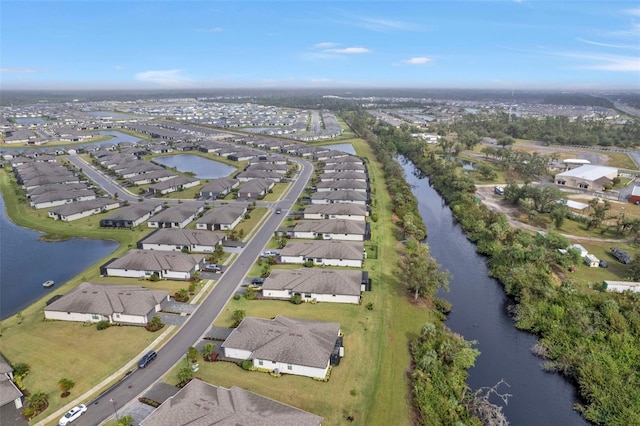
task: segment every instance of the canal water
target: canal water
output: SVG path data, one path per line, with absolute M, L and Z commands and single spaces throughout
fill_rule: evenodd
M 468 340 L 478 341 L 474 347 L 481 352 L 474 367 L 469 370 L 468 383 L 472 389 L 493 386 L 503 379 L 509 386 L 500 386 L 499 391 L 512 395 L 505 406 L 497 397 L 490 401 L 501 406 L 511 425 L 556 426 L 589 425 L 572 407 L 577 401 L 577 395 L 573 386 L 560 375 L 545 372 L 542 367 L 543 360 L 533 355 L 531 349 L 536 342 L 535 336 L 516 329 L 513 321 L 506 312 L 507 299 L 499 283 L 489 277 L 485 259 L 476 253 L 475 245 L 467 240 L 461 228 L 455 221 L 450 210 L 434 189 L 430 187 L 428 179 L 418 177 L 413 164 L 401 158 L 406 177 L 419 203 L 419 210 L 428 230 L 427 241 L 431 254 L 443 268 L 451 271 L 450 292 L 442 292 L 439 296 L 452 303 L 453 308 L 446 322 L 448 327 Z
M 4 200 L 0 195 L 0 321 L 18 312 L 45 295 L 61 294 L 57 288 L 93 264 L 111 253 L 118 247 L 118 243 L 114 241 L 73 238 L 65 241 L 57 242 L 44 242 L 37 239 L 42 233 L 20 227 L 11 222 L 6 215 Z M 55 286 L 48 289 L 43 288 L 42 283 L 48 280 L 55 280 Z
M 204 179 L 214 179 L 228 176 L 237 169 L 223 163 L 212 160 L 195 155 L 189 154 L 178 154 L 169 156 L 153 158 L 153 162 L 169 167 L 175 167 L 178 171 L 185 172 L 193 172 L 197 178 Z

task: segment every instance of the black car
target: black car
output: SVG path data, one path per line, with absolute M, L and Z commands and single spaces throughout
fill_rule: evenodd
M 266 278 L 258 277 L 256 278 L 251 279 L 250 284 L 253 285 L 263 285 Z
M 155 359 L 157 355 L 155 351 L 151 350 L 140 359 L 138 363 L 138 368 L 145 368 L 151 361 Z

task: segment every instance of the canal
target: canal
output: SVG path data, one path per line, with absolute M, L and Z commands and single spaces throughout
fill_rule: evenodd
M 531 349 L 536 342 L 535 336 L 516 329 L 514 322 L 506 313 L 507 298 L 499 282 L 489 277 L 485 259 L 476 253 L 475 245 L 467 240 L 461 228 L 453 218 L 450 210 L 443 200 L 429 184 L 428 179 L 419 177 L 413 164 L 400 158 L 407 180 L 411 185 L 419 203 L 419 210 L 428 230 L 427 241 L 431 254 L 443 268 L 451 271 L 450 291 L 438 295 L 452 303 L 453 308 L 446 322 L 448 327 L 468 340 L 477 341 L 475 347 L 481 352 L 474 367 L 469 370 L 468 384 L 473 389 L 493 386 L 503 379 L 509 386 L 502 386 L 498 389 L 503 393 L 511 394 L 507 405 L 497 398 L 492 398 L 491 402 L 503 406 L 503 411 L 512 425 L 564 425 L 589 425 L 572 407 L 577 401 L 577 395 L 573 386 L 560 375 L 545 372 L 542 367 L 543 360 L 533 355 Z

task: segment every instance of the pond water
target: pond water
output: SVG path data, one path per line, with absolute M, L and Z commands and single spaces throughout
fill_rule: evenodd
M 45 123 L 45 120 L 41 118 L 37 117 L 28 117 L 24 118 L 17 118 L 15 119 L 16 123 L 23 124 L 41 124 Z
M 128 143 L 135 143 L 141 140 L 140 138 L 118 131 L 110 130 L 101 131 L 93 132 L 95 134 L 106 135 L 113 136 L 109 140 L 92 144 L 91 145 L 113 144 L 117 144 L 125 142 Z
M 42 233 L 20 227 L 11 222 L 6 215 L 4 200 L 0 197 L 0 320 L 11 316 L 46 295 L 60 294 L 57 290 L 63 284 L 96 262 L 112 253 L 118 246 L 118 242 L 106 240 L 95 240 L 75 238 L 59 242 L 44 242 L 37 239 Z M 48 280 L 55 280 L 55 287 L 44 289 L 42 283 Z
M 228 176 L 237 169 L 226 164 L 205 158 L 197 155 L 187 154 L 174 155 L 154 158 L 153 162 L 169 167 L 175 167 L 178 171 L 185 172 L 193 172 L 197 178 L 204 179 L 213 179 Z
M 407 178 L 419 203 L 419 210 L 428 230 L 427 241 L 431 254 L 443 268 L 451 272 L 450 291 L 438 295 L 452 303 L 453 308 L 446 322 L 447 326 L 468 340 L 478 342 L 475 346 L 481 353 L 474 366 L 469 371 L 468 383 L 472 389 L 495 386 L 503 378 L 510 387 L 503 386 L 498 390 L 512 395 L 506 405 L 496 398 L 493 403 L 503 406 L 503 411 L 512 425 L 567 425 L 589 425 L 572 407 L 578 399 L 574 387 L 560 375 L 545 372 L 542 367 L 543 360 L 533 355 L 531 349 L 536 342 L 535 336 L 516 329 L 514 322 L 506 313 L 507 298 L 500 284 L 489 276 L 485 258 L 476 253 L 475 245 L 468 241 L 461 228 L 453 218 L 450 210 L 439 195 L 429 184 L 428 179 L 419 177 L 413 164 L 401 160 Z

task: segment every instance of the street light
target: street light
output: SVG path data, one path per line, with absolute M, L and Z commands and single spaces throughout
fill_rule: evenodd
M 117 410 L 116 405 L 116 401 L 112 398 L 110 398 L 109 403 L 110 401 L 113 405 L 116 419 L 117 420 L 119 419 Z

